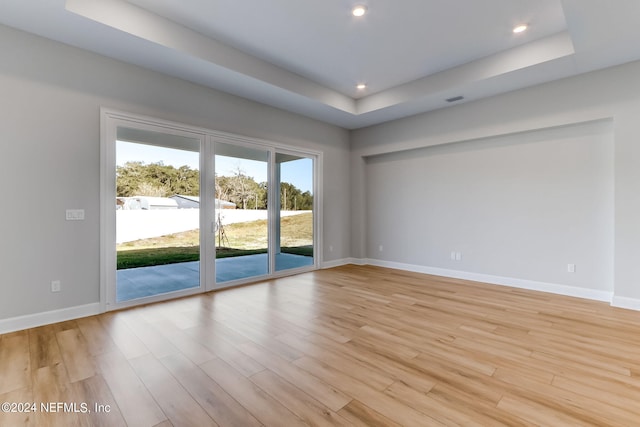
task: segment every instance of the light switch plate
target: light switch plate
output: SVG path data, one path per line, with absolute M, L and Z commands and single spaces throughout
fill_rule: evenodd
M 67 209 L 66 212 L 66 220 L 70 221 L 83 220 L 85 219 L 85 213 L 84 209 Z

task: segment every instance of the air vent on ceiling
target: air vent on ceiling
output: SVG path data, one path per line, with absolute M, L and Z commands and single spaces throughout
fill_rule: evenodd
M 464 99 L 464 97 L 462 96 L 457 96 L 455 97 L 454 97 L 446 99 L 446 101 L 450 103 L 459 101 Z

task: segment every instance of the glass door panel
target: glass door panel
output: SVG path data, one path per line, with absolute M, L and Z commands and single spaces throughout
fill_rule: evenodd
M 190 128 L 186 125 L 127 115 L 121 112 L 103 110 L 102 115 L 101 152 L 101 236 L 100 301 L 106 311 L 194 294 L 199 292 L 315 269 L 320 263 L 317 236 L 321 234 L 317 208 L 322 202 L 316 175 L 322 167 L 322 152 L 292 150 L 262 141 Z
M 312 158 L 280 153 L 275 154 L 275 188 L 279 198 L 276 209 L 276 230 L 274 238 L 275 266 L 276 271 L 306 267 L 314 265 L 314 164 Z
M 116 143 L 116 271 L 116 303 L 187 290 L 200 287 L 200 143 L 199 139 L 144 130 L 119 127 Z
M 266 275 L 270 273 L 268 252 L 269 242 L 269 202 L 268 198 L 269 151 L 232 144 L 216 142 L 214 146 L 215 160 L 215 236 L 216 256 L 215 267 L 217 284 Z

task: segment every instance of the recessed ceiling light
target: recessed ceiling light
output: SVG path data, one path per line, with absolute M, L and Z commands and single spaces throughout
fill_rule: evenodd
M 352 14 L 357 17 L 360 17 L 366 14 L 367 10 L 367 7 L 364 5 L 356 5 L 352 10 Z
M 513 33 L 521 33 L 527 30 L 528 28 L 529 27 L 525 24 L 521 25 L 519 25 L 515 27 L 514 26 Z
M 366 84 L 362 83 L 359 84 L 357 84 L 356 87 L 358 90 L 363 90 L 367 87 Z

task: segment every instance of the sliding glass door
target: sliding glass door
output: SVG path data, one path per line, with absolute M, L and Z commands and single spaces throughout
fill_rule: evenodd
M 214 146 L 215 157 L 216 219 L 216 283 L 218 287 L 271 275 L 282 271 L 303 269 L 315 266 L 314 169 L 314 157 L 268 148 L 259 148 L 236 143 L 217 142 Z
M 275 156 L 275 174 L 274 186 L 278 195 L 274 221 L 275 225 L 274 241 L 275 271 L 280 271 L 299 268 L 314 265 L 314 163 L 313 158 L 292 154 L 287 154 L 278 152 Z
M 319 264 L 319 197 L 317 173 L 321 159 L 321 153 L 292 150 L 276 144 L 144 117 L 104 110 L 102 116 L 101 156 L 101 302 L 107 311 L 315 269 Z
M 219 142 L 214 145 L 215 159 L 215 208 L 216 280 L 218 284 L 269 275 L 269 260 L 268 253 L 269 243 L 268 208 L 269 204 L 268 183 L 270 152 L 267 150 Z
M 116 195 L 114 208 L 116 212 L 116 277 L 115 300 L 118 303 L 200 287 L 200 141 L 196 138 L 131 128 L 119 127 L 116 145 Z

